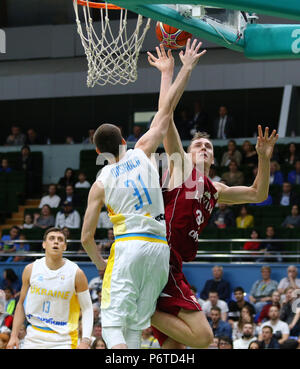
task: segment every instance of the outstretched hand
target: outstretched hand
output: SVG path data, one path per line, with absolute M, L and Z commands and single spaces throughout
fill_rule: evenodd
M 266 127 L 265 130 L 264 135 L 263 133 L 261 125 L 259 125 L 258 128 L 258 134 L 256 146 L 256 150 L 259 157 L 260 156 L 270 160 L 271 159 L 274 147 L 275 144 L 278 139 L 278 135 L 274 129 L 269 137 L 269 127 Z
M 189 38 L 186 45 L 185 52 L 182 50 L 179 54 L 181 61 L 184 66 L 189 67 L 192 69 L 195 67 L 199 60 L 207 51 L 208 50 L 204 50 L 200 53 L 198 53 L 198 52 L 202 44 L 202 42 L 197 43 L 197 39 L 194 39 L 193 43 L 191 45 L 191 39 Z
M 161 43 L 160 46 L 156 48 L 157 57 L 155 57 L 152 53 L 148 52 L 147 51 L 149 64 L 155 67 L 160 71 L 163 73 L 164 72 L 168 72 L 173 73 L 174 67 L 174 59 L 172 55 L 171 49 L 170 48 L 166 54 L 166 52 L 164 47 Z

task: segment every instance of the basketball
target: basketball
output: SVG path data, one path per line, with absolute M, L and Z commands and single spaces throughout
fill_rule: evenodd
M 184 31 L 168 25 L 161 22 L 157 22 L 156 27 L 156 35 L 159 41 L 163 43 L 167 48 L 173 49 L 177 49 L 185 46 L 188 39 L 188 38 L 192 38 L 192 34 L 188 32 Z

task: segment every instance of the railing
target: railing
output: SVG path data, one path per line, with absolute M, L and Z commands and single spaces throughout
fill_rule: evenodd
M 300 239 L 272 239 L 272 243 L 276 243 L 287 244 L 296 243 L 296 247 L 295 250 L 281 251 L 273 251 L 268 254 L 262 251 L 250 250 L 250 251 L 234 249 L 233 245 L 237 243 L 253 242 L 254 240 L 250 239 L 234 239 L 199 239 L 199 249 L 196 256 L 195 261 L 211 261 L 223 259 L 224 262 L 237 263 L 248 262 L 253 263 L 258 261 L 275 262 L 291 261 L 299 263 L 300 261 Z M 41 245 L 41 252 L 32 251 L 26 252 L 21 252 L 5 253 L 0 251 L 0 259 L 5 258 L 19 256 L 27 259 L 36 258 L 44 256 L 44 251 L 42 251 L 42 240 L 17 240 L 12 243 L 39 244 Z M 80 251 L 65 251 L 64 254 L 67 258 L 74 259 L 78 261 L 82 260 L 86 261 L 90 261 L 89 257 L 83 249 Z M 202 243 L 221 244 L 229 244 L 229 249 L 227 250 L 214 249 L 205 251 L 200 249 Z M 81 240 L 68 240 L 67 244 L 73 244 L 78 243 L 81 245 Z M 109 250 L 102 250 L 102 254 L 105 258 L 109 256 Z M 254 242 L 259 242 L 264 243 L 271 241 L 267 239 L 258 239 Z M 101 244 L 104 240 L 95 240 L 97 244 Z

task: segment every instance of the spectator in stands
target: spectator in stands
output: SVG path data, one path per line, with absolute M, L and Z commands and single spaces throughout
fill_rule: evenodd
M 22 227 L 20 228 L 25 229 L 32 229 L 34 227 L 33 218 L 32 214 L 28 213 L 26 214 L 25 214 L 24 218 L 24 222 Z
M 206 132 L 212 133 L 211 132 L 211 126 L 208 115 L 205 111 L 200 101 L 195 101 L 194 104 L 194 109 L 193 116 L 189 123 L 190 130 L 188 139 L 191 139 L 197 131 Z
M 88 130 L 88 137 L 84 139 L 82 143 L 85 144 L 93 144 L 93 138 L 95 131 L 95 129 L 92 129 L 92 128 Z
M 54 184 L 50 184 L 48 188 L 48 195 L 42 197 L 41 201 L 39 205 L 39 208 L 41 208 L 45 205 L 49 205 L 52 208 L 57 208 L 59 205 L 61 201 L 61 198 L 56 194 L 57 188 L 58 187 Z
M 244 184 L 244 174 L 240 171 L 238 170 L 238 166 L 235 160 L 231 160 L 230 164 L 229 165 L 229 171 L 224 173 L 223 172 L 222 179 L 226 185 L 231 186 L 239 186 Z
M 286 217 L 281 225 L 283 227 L 287 228 L 291 228 L 300 227 L 300 220 L 299 209 L 298 205 L 293 205 L 291 211 L 291 215 L 289 215 Z
M 109 251 L 112 245 L 115 241 L 114 232 L 113 234 L 113 229 L 108 229 L 107 232 L 107 238 L 102 240 L 101 240 L 100 244 L 103 251 L 104 248 L 104 251 Z
M 80 228 L 80 225 L 81 221 L 80 216 L 77 210 L 74 209 L 73 206 L 72 202 L 64 201 L 62 210 L 57 213 L 55 223 L 55 227 L 58 228 L 62 228 L 66 227 L 71 228 Z
M 290 183 L 288 182 L 284 182 L 282 185 L 282 191 L 274 200 L 274 204 L 279 205 L 286 206 L 290 206 L 298 204 L 299 200 L 297 195 L 292 191 L 292 187 Z
M 200 298 L 200 294 L 198 293 L 197 289 L 193 284 L 190 289 L 191 289 L 191 292 L 196 299 L 200 305 L 202 307 L 205 301 L 204 300 Z
M 288 148 L 288 152 L 286 154 L 283 159 L 284 163 L 291 165 L 295 165 L 296 161 L 299 157 L 296 150 L 296 144 L 294 143 L 290 143 Z
M 13 125 L 11 128 L 11 134 L 7 137 L 6 141 L 6 145 L 12 146 L 17 145 L 24 145 L 26 140 L 26 136 L 22 133 L 20 127 L 16 125 Z
M 248 349 L 249 345 L 252 341 L 256 340 L 256 338 L 254 335 L 254 325 L 250 323 L 246 323 L 243 325 L 242 332 L 242 337 L 233 341 L 233 349 Z
M 3 235 L 0 242 L 0 255 L 12 253 L 16 251 L 17 243 L 13 241 L 19 240 L 20 229 L 16 226 L 12 226 L 10 230 L 8 235 Z M 8 258 L 3 256 L 0 260 L 2 261 L 6 261 L 7 259 Z
M 247 301 L 246 301 L 244 297 L 245 293 L 244 289 L 241 287 L 237 287 L 235 288 L 234 289 L 234 296 L 235 300 L 236 301 L 232 300 L 228 303 L 229 312 L 228 313 L 228 321 L 232 321 L 233 322 L 238 321 L 241 315 L 241 311 L 244 306 L 248 307 L 250 311 L 250 315 L 254 316 L 255 314 L 255 310 L 254 306 Z
M 261 349 L 280 349 L 280 346 L 277 339 L 274 337 L 273 336 L 273 329 L 271 326 L 267 325 L 266 325 L 262 328 L 261 333 Z
M 299 308 L 293 306 L 298 304 L 294 302 L 297 300 L 297 294 L 296 290 L 292 287 L 287 287 L 285 291 L 285 300 L 282 306 L 280 313 L 280 319 L 288 324 L 290 331 L 290 335 L 293 336 L 300 336 L 300 323 Z
M 106 229 L 113 228 L 113 224 L 111 222 L 109 217 L 105 206 L 104 206 L 101 211 L 99 217 L 97 225 L 97 228 L 104 228 Z
M 268 266 L 262 266 L 261 271 L 262 279 L 256 281 L 253 285 L 250 292 L 249 297 L 250 301 L 254 306 L 257 314 L 261 314 L 260 313 L 263 307 L 271 300 L 271 296 L 274 290 L 277 290 L 278 286 L 278 282 L 270 279 L 271 273 L 271 268 Z
M 253 341 L 249 344 L 248 349 L 261 349 L 261 341 L 255 340 Z
M 6 158 L 2 158 L 1 162 L 0 173 L 9 173 L 13 170 L 12 169 L 9 165 L 8 159 Z
M 61 207 L 66 201 L 68 202 L 72 202 L 73 206 L 75 207 L 79 207 L 80 205 L 81 200 L 76 192 L 74 192 L 74 188 L 72 184 L 71 186 L 70 184 L 66 186 L 65 191 L 62 195 L 60 205 Z
M 270 185 L 276 185 L 274 184 L 281 185 L 282 185 L 284 181 L 284 178 L 282 173 L 280 170 L 280 166 L 278 162 L 274 160 L 270 162 Z
M 91 347 L 91 349 L 107 349 L 107 347 L 104 340 L 101 338 L 96 338 L 93 343 Z
M 29 146 L 26 145 L 21 148 L 21 152 L 20 157 L 18 160 L 17 169 L 25 173 L 25 181 L 26 189 L 25 187 L 26 194 L 27 196 L 31 196 L 34 194 L 36 185 L 35 186 L 34 175 L 36 170 L 40 170 L 40 168 L 36 168 L 35 165 L 33 157 Z
M 282 257 L 280 256 L 280 252 L 282 249 L 282 244 L 279 242 L 272 242 L 273 239 L 276 239 L 274 226 L 267 226 L 266 229 L 266 235 L 265 239 L 267 240 L 266 242 L 262 242 L 260 246 L 260 251 L 261 251 L 266 255 L 277 255 L 277 258 L 271 259 L 273 258 L 269 258 L 266 260 L 271 261 L 276 261 L 280 262 L 282 261 Z M 262 257 L 261 257 L 256 261 L 263 262 L 264 262 L 266 258 Z
M 142 135 L 142 130 L 141 126 L 137 125 L 134 125 L 133 128 L 133 133 L 128 136 L 127 141 L 130 142 L 137 142 Z
M 231 338 L 226 336 L 219 336 L 218 339 L 218 349 L 233 349 L 233 343 Z
M 28 145 L 41 145 L 45 143 L 45 141 L 41 139 L 35 130 L 36 129 L 31 128 L 27 130 L 27 135 L 25 144 Z
M 220 182 L 221 180 L 221 176 L 220 178 L 217 174 L 216 167 L 213 163 L 213 165 L 211 165 L 209 172 L 209 177 L 211 181 L 216 182 Z
M 1 289 L 0 292 L 0 333 L 5 333 L 3 332 L 10 334 L 10 333 L 12 326 L 13 320 L 13 316 L 7 313 L 5 309 L 6 303 L 6 296 L 4 290 Z
M 17 244 L 16 242 L 16 249 L 15 253 L 20 254 L 22 253 L 26 253 L 30 251 L 30 247 L 29 243 L 22 242 L 18 242 Z M 18 256 L 14 256 L 13 261 L 14 262 L 28 262 L 29 260 L 26 256 L 22 256 L 16 255 Z M 19 237 L 20 241 L 25 241 L 27 240 L 25 234 L 21 232 Z
M 262 309 L 257 319 L 257 320 L 258 325 L 260 325 L 268 319 L 269 309 L 270 311 L 271 306 L 278 306 L 280 309 L 280 303 L 281 297 L 279 292 L 277 291 L 279 290 L 274 290 L 271 297 L 271 301 L 266 304 Z
M 210 221 L 210 225 L 215 227 L 218 228 L 226 228 L 235 227 L 235 217 L 233 211 L 225 204 L 219 204 L 218 208 L 213 214 Z
M 233 330 L 232 335 L 233 340 L 240 339 L 243 335 L 243 326 L 248 323 L 252 325 L 255 329 L 256 327 L 254 323 L 253 309 L 246 305 L 241 309 L 241 313 L 238 319 L 238 321 L 233 321 L 235 322 L 230 321 Z
M 74 138 L 71 136 L 67 136 L 65 142 L 65 144 L 75 144 Z
M 79 250 L 81 247 L 81 243 L 79 242 L 69 242 L 71 237 L 71 233 L 68 227 L 63 227 L 62 231 L 64 234 L 66 238 L 67 242 L 67 250 L 70 251 L 79 251 Z M 78 260 L 82 261 L 81 259 Z
M 58 189 L 66 188 L 67 185 L 71 185 L 74 186 L 76 182 L 76 178 L 75 178 L 73 169 L 72 168 L 68 168 L 65 170 L 64 177 L 61 177 L 57 185 Z
M 151 327 L 148 327 L 142 331 L 141 340 L 141 349 L 159 349 L 160 347 L 158 340 L 153 336 L 153 332 Z
M 91 187 L 91 185 L 86 179 L 86 174 L 83 172 L 79 172 L 78 177 L 78 182 L 76 182 L 75 187 L 76 188 L 85 188 L 87 189 Z
M 273 330 L 273 334 L 276 339 L 277 339 L 279 344 L 281 344 L 289 338 L 290 330 L 287 323 L 283 322 L 280 318 L 280 311 L 278 307 L 276 306 L 272 306 L 269 311 L 269 320 L 262 324 L 259 331 L 259 340 L 262 340 L 262 331 L 265 326 L 271 326 Z
M 223 167 L 225 166 L 227 167 L 230 165 L 231 161 L 235 161 L 238 167 L 240 165 L 242 160 L 242 156 L 239 150 L 237 150 L 235 140 L 230 140 L 228 143 L 228 149 L 227 151 L 223 153 L 221 163 L 220 165 Z
M 229 323 L 221 319 L 221 314 L 222 316 L 221 309 L 217 306 L 215 306 L 210 309 L 210 316 L 209 323 L 213 331 L 214 337 L 226 336 L 230 338 L 232 337 L 232 329 Z
M 226 322 L 227 320 L 228 306 L 226 302 L 222 300 L 219 299 L 218 292 L 216 291 L 210 291 L 209 293 L 208 300 L 204 302 L 203 306 L 202 307 L 203 311 L 209 319 L 210 318 L 211 318 L 210 314 L 211 312 L 211 308 L 214 307 L 219 307 L 221 311 L 221 319 Z
M 287 180 L 290 184 L 295 185 L 299 185 L 300 183 L 300 159 L 297 159 L 295 162 L 294 167 L 295 165 L 295 170 L 290 171 L 288 174 L 288 178 Z
M 223 139 L 227 139 L 231 138 L 236 137 L 236 129 L 234 120 L 232 116 L 228 115 L 228 110 L 226 106 L 222 105 L 219 108 L 219 117 L 216 118 L 213 123 L 213 133 L 212 138 Z
M 253 215 L 249 214 L 248 213 L 247 207 L 244 205 L 243 205 L 240 210 L 240 214 L 236 219 L 236 227 L 245 229 L 246 228 L 253 228 L 254 224 L 254 219 Z
M 242 159 L 241 164 L 250 167 L 256 167 L 258 164 L 258 157 L 256 151 L 250 141 L 246 140 L 245 140 L 242 145 Z
M 45 204 L 42 208 L 40 212 L 40 215 L 39 213 L 35 213 L 34 216 L 34 225 L 39 228 L 44 229 L 51 227 L 53 227 L 55 223 L 55 219 L 51 212 L 51 209 L 49 205 Z
M 95 303 L 91 306 L 93 306 L 94 318 L 94 324 L 101 324 L 101 310 L 98 304 L 96 303 Z
M 223 267 L 218 265 L 216 265 L 212 268 L 212 272 L 213 278 L 206 281 L 203 290 L 202 290 L 200 295 L 201 299 L 205 300 L 206 301 L 209 297 L 209 292 L 212 291 L 217 291 L 219 299 L 226 301 L 229 301 L 230 297 L 230 285 L 228 281 L 224 280 L 223 275 Z
M 300 289 L 300 278 L 297 278 L 298 274 L 298 268 L 294 265 L 290 265 L 287 269 L 287 277 L 282 278 L 279 283 L 278 288 L 278 290 L 281 295 L 285 293 L 283 292 L 289 287 L 291 287 L 295 289 Z
M 104 271 L 100 271 L 99 269 L 98 274 L 99 275 L 90 280 L 88 285 L 91 296 L 92 302 L 94 303 L 98 301 L 98 291 L 102 289 L 103 278 L 104 276 Z
M 16 304 L 16 300 L 14 297 L 14 292 L 12 288 L 8 286 L 4 289 L 6 302 L 5 307 L 5 312 L 9 314 L 9 315 L 13 315 L 15 310 Z
M 258 231 L 255 229 L 254 228 L 251 232 L 250 237 L 253 241 L 248 241 L 244 243 L 243 248 L 243 249 L 247 251 L 254 250 L 259 250 L 260 248 L 261 242 L 260 242 L 256 240 L 260 238 L 259 235 Z M 252 261 L 253 261 L 253 259 L 249 259 Z
M 10 287 L 12 288 L 14 293 L 14 297 L 16 297 L 19 295 L 21 288 L 21 284 L 19 279 L 13 269 L 9 268 L 3 270 L 3 279 L 0 284 L 0 287 L 3 291 L 6 287 Z

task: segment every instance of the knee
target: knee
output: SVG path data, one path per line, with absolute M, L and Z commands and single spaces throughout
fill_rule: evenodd
M 209 327 L 211 326 L 208 326 L 204 328 L 202 327 L 201 331 L 198 331 L 195 336 L 194 339 L 194 347 L 197 348 L 206 348 L 212 344 L 214 340 L 214 336 L 211 328 Z

